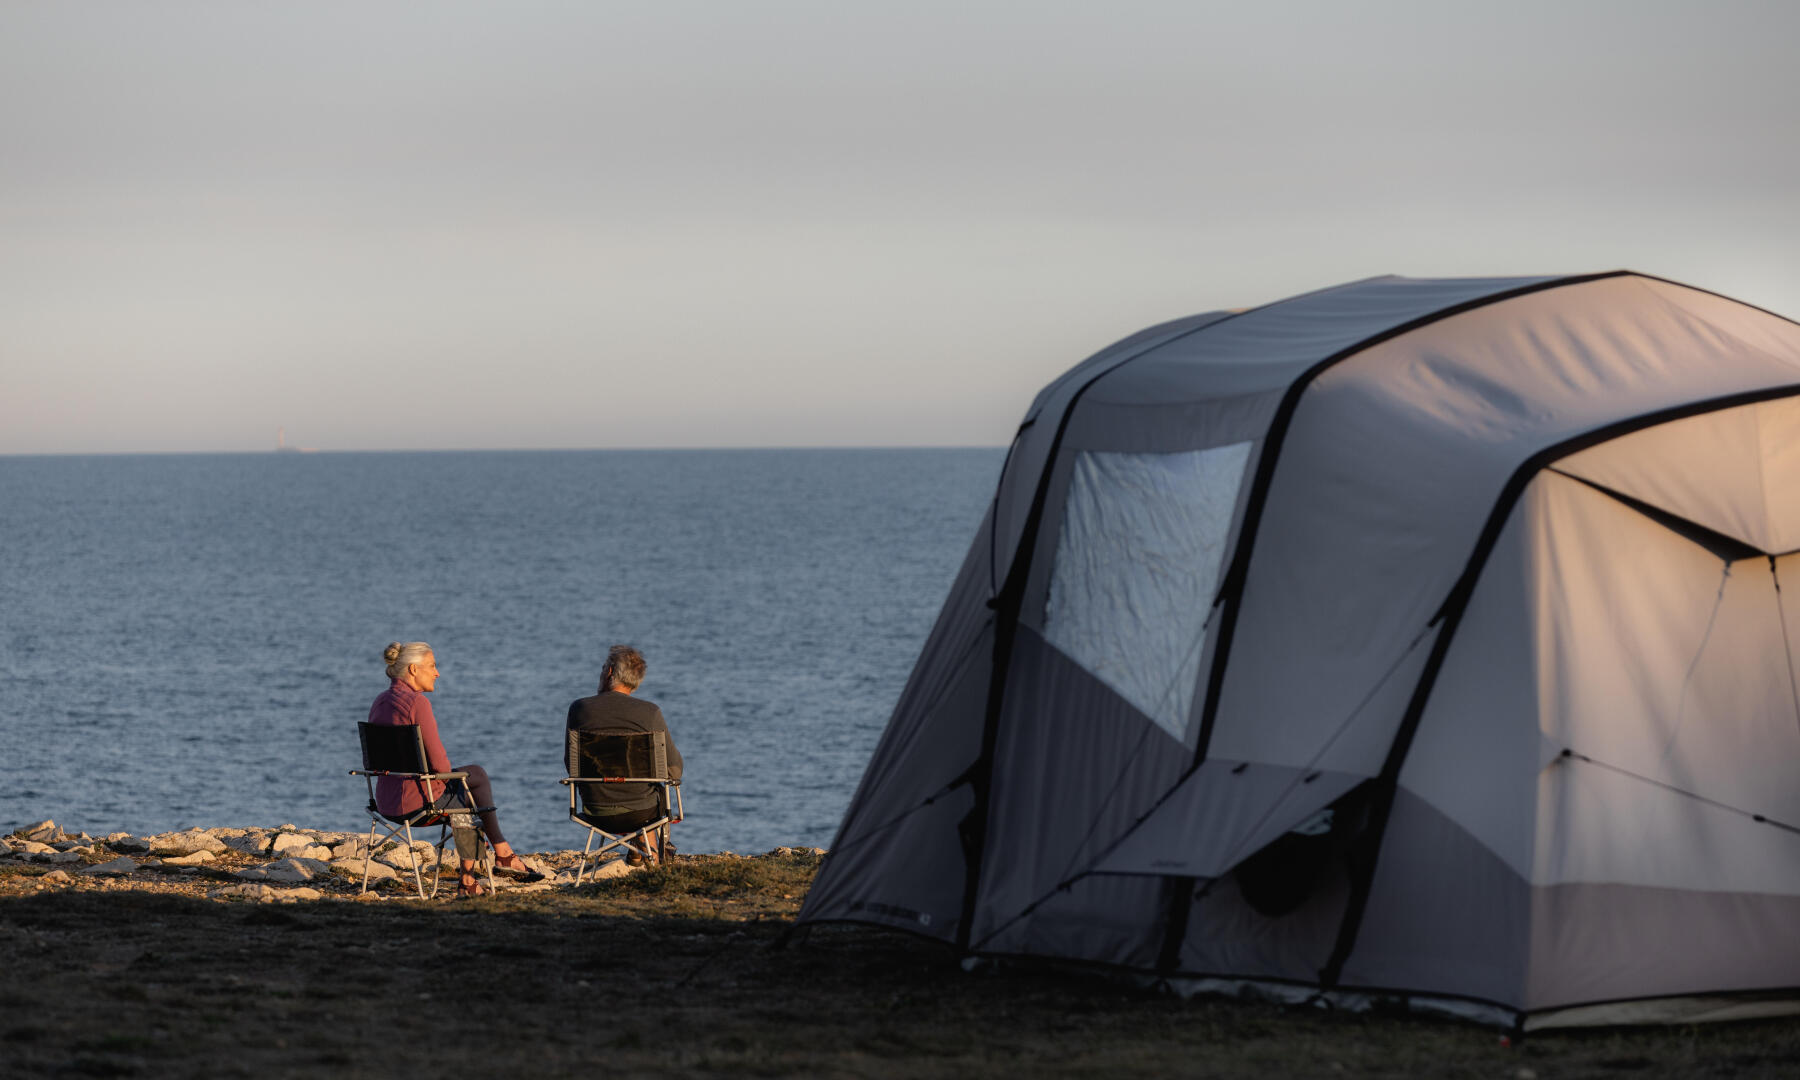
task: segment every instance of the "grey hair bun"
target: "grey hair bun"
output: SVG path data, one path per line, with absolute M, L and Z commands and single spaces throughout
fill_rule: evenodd
M 399 678 L 406 673 L 408 667 L 415 663 L 421 663 L 433 655 L 433 650 L 428 643 L 421 641 L 405 642 L 392 642 L 384 649 L 383 656 L 386 666 L 386 673 L 389 678 Z

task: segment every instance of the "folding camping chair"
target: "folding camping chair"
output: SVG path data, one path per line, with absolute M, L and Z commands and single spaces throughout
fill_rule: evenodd
M 358 722 L 364 769 L 350 771 L 350 775 L 365 777 L 371 826 L 366 847 L 361 891 L 367 893 L 370 866 L 375 847 L 384 838 L 404 843 L 417 894 L 421 900 L 436 897 L 441 879 L 434 869 L 429 895 L 423 887 L 418 855 L 413 849 L 412 827 L 440 826 L 436 860 L 442 864 L 445 846 L 454 834 L 459 857 L 485 864 L 490 893 L 494 886 L 492 857 L 483 858 L 484 846 L 474 816 L 495 808 L 474 806 L 464 772 L 431 773 L 421 730 L 417 725 L 380 725 Z M 374 779 L 383 776 L 399 777 L 417 783 L 427 796 L 425 807 L 399 817 L 380 812 L 375 796 Z M 429 781 L 442 781 L 451 794 L 460 796 L 461 806 L 431 806 Z
M 596 865 L 606 853 L 620 847 L 649 859 L 653 857 L 646 838 L 652 833 L 659 833 L 658 853 L 668 851 L 668 827 L 685 819 L 679 781 L 669 777 L 666 732 L 599 733 L 568 730 L 565 757 L 568 775 L 560 781 L 569 791 L 569 819 L 589 830 L 576 880 L 578 887 L 590 863 Z M 658 819 L 626 833 L 615 833 L 606 828 L 607 816 L 589 812 L 583 784 L 644 783 L 658 785 L 661 814 Z M 597 837 L 603 840 L 599 847 L 590 851 Z

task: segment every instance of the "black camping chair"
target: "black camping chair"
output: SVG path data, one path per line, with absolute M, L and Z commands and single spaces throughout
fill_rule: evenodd
M 589 830 L 576 880 L 578 887 L 587 869 L 618 847 L 651 860 L 655 857 L 646 840 L 653 832 L 659 835 L 658 853 L 668 851 L 668 827 L 684 819 L 679 780 L 670 778 L 667 760 L 667 737 L 665 732 L 601 733 L 568 730 L 565 761 L 569 775 L 560 781 L 569 791 L 569 819 Z M 660 817 L 629 832 L 617 833 L 608 829 L 608 815 L 593 813 L 588 805 L 586 784 L 646 783 L 659 786 Z M 592 847 L 598 837 L 602 841 L 598 849 Z
M 441 879 L 434 869 L 429 895 L 423 886 L 417 853 L 413 850 L 412 827 L 438 826 L 437 859 L 441 865 L 446 843 L 454 836 L 459 857 L 485 864 L 490 893 L 494 887 L 492 857 L 483 858 L 485 849 L 474 816 L 495 808 L 476 806 L 466 783 L 466 772 L 431 773 L 421 730 L 417 725 L 380 725 L 358 722 L 364 769 L 351 771 L 349 775 L 365 777 L 371 826 L 366 847 L 361 891 L 367 893 L 370 864 L 377 844 L 384 838 L 404 843 L 417 894 L 421 900 L 436 897 Z M 417 783 L 427 797 L 422 808 L 404 816 L 386 815 L 379 810 L 374 791 L 375 777 L 396 776 Z M 441 781 L 456 805 L 432 807 L 429 781 Z

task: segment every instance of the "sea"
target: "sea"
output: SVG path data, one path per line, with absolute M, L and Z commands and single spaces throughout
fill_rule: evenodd
M 680 851 L 749 853 L 829 843 L 991 498 L 1004 451 L 986 448 L 372 453 L 0 457 L 0 831 L 45 818 L 94 834 L 279 824 L 343 831 L 368 829 L 356 726 L 387 683 L 380 654 L 389 641 L 429 641 L 442 674 L 430 699 L 453 764 L 481 763 L 490 773 L 505 835 L 522 851 L 580 848 L 586 834 L 570 821 L 560 752 L 568 703 L 596 691 L 600 662 L 614 642 L 638 646 L 649 664 L 639 695 L 660 705 L 684 759 L 687 820 L 674 831 Z

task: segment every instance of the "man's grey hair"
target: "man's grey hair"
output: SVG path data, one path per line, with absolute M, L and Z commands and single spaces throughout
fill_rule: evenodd
M 610 650 L 601 675 L 601 691 L 611 690 L 615 684 L 626 689 L 635 690 L 641 683 L 646 670 L 646 663 L 640 651 L 628 645 L 613 645 Z

